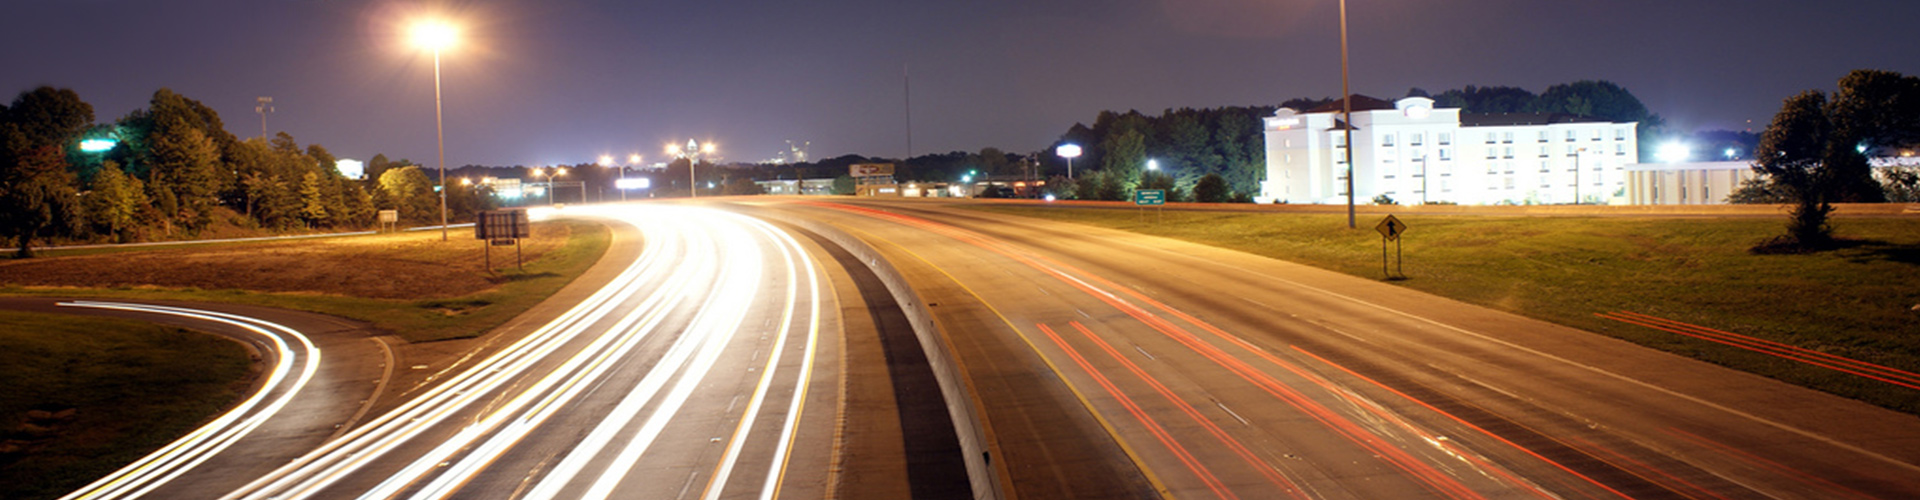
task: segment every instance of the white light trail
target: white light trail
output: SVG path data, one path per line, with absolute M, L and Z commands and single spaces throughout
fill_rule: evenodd
M 274 416 L 297 396 L 316 372 L 321 359 L 321 352 L 304 334 L 279 324 L 245 316 L 195 309 L 142 304 L 83 301 L 59 303 L 59 305 L 169 315 L 235 326 L 260 336 L 271 344 L 275 362 L 261 388 L 238 405 L 206 425 L 110 475 L 65 496 L 61 500 L 138 498 L 160 487 L 220 453 Z M 299 345 L 297 349 L 289 345 L 289 338 Z

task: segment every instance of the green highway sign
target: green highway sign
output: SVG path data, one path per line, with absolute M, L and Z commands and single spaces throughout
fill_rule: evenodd
M 1166 199 L 1164 190 L 1139 190 L 1135 192 L 1134 203 L 1141 206 L 1152 205 L 1164 205 Z

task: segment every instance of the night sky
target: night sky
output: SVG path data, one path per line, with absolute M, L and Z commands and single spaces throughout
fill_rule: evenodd
M 143 106 L 163 86 L 215 107 L 231 131 L 245 138 L 260 134 L 255 97 L 272 95 L 277 109 L 267 126 L 351 159 L 381 154 L 433 164 L 432 59 L 405 43 L 407 21 L 437 11 L 463 24 L 466 38 L 443 59 L 448 165 L 590 163 L 602 154 L 642 153 L 648 163 L 661 161 L 664 144 L 694 138 L 715 141 L 727 161 L 765 161 L 784 149 L 786 140 L 811 141 L 815 159 L 851 153 L 897 157 L 907 153 L 902 70 L 911 73 L 913 154 L 996 147 L 1021 153 L 1046 147 L 1074 122 L 1090 122 L 1098 111 L 1271 104 L 1293 97 L 1327 97 L 1339 94 L 1337 0 L 988 0 L 958 1 L 874 0 L 637 2 L 569 0 L 424 3 L 379 1 L 259 0 L 0 0 L 0 89 L 9 98 L 38 84 L 74 88 L 105 123 Z M 1524 0 L 1352 0 L 1350 20 L 1354 91 L 1391 99 L 1416 86 L 1435 92 L 1471 84 L 1519 86 L 1538 93 L 1551 84 L 1598 78 L 1622 84 L 1679 129 L 1761 129 L 1784 98 L 1805 89 L 1829 89 L 1849 70 L 1867 67 L 1920 75 L 1920 48 L 1910 29 L 1920 7 L 1915 0 L 1796 1 L 1617 0 L 1580 2 Z

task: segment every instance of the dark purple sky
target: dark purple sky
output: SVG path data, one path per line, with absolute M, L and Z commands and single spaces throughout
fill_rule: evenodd
M 810 141 L 816 159 L 850 153 L 897 156 L 906 152 L 902 65 L 912 73 L 914 154 L 997 147 L 1024 152 L 1045 147 L 1074 122 L 1090 122 L 1097 111 L 1272 104 L 1289 98 L 1339 93 L 1336 0 L 819 0 L 798 2 L 549 0 L 457 2 L 439 9 L 466 24 L 467 41 L 444 57 L 448 164 L 591 163 L 601 154 L 642 153 L 653 163 L 669 141 L 714 140 L 728 161 L 771 159 L 788 140 Z M 1350 24 L 1355 92 L 1396 98 L 1415 85 L 1435 92 L 1471 84 L 1520 86 L 1537 92 L 1552 84 L 1592 78 L 1619 82 L 1681 129 L 1763 127 L 1782 99 L 1804 89 L 1829 89 L 1849 70 L 1869 67 L 1920 75 L 1920 48 L 1909 29 L 1920 8 L 1916 0 L 1792 1 L 1612 0 L 1583 2 L 1526 0 L 1353 0 Z M 345 157 L 364 159 L 376 153 L 432 164 L 433 127 L 430 59 L 404 45 L 404 21 L 433 7 L 424 3 L 357 0 L 0 0 L 0 91 L 10 96 L 41 83 L 76 89 L 106 122 L 144 105 L 155 89 L 165 86 L 212 106 L 244 138 L 260 133 L 255 97 L 273 96 L 278 109 L 267 125 Z

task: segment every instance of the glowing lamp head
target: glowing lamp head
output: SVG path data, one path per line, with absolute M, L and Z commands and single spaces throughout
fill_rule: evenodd
M 642 156 L 638 154 L 631 154 L 628 159 L 628 164 L 638 164 L 642 162 Z
M 1056 148 L 1056 155 L 1066 158 L 1074 158 L 1080 156 L 1082 153 L 1082 149 L 1080 146 L 1073 144 L 1065 144 Z
M 713 153 L 715 150 L 715 145 L 709 142 L 701 145 L 700 150 L 703 153 Z
M 423 49 L 439 51 L 451 48 L 456 43 L 459 34 L 457 28 L 444 22 L 438 21 L 424 21 L 413 25 L 411 36 L 414 45 Z
M 1656 157 L 1662 162 L 1671 163 L 1685 162 L 1690 158 L 1691 154 L 1690 147 L 1685 144 L 1676 142 L 1667 143 L 1659 147 L 1656 153 Z
M 1156 159 L 1148 159 L 1147 164 L 1148 170 L 1153 171 L 1159 170 L 1159 165 Z
M 107 151 L 112 149 L 116 146 L 117 142 L 110 139 L 88 139 L 80 142 L 79 147 L 81 151 L 91 153 L 97 153 Z
M 613 164 L 613 158 L 609 155 L 602 155 L 599 159 L 599 166 L 609 166 Z

